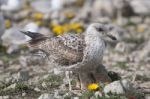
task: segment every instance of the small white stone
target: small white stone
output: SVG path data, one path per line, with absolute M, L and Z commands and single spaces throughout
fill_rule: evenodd
M 42 85 L 42 87 L 46 88 L 47 87 L 46 82 L 43 82 Z
M 40 92 L 41 90 L 40 89 L 36 87 L 36 88 L 33 89 L 37 92 Z
M 96 98 L 101 97 L 102 97 L 102 92 L 101 94 L 98 90 L 96 93 L 95 91 L 95 97 L 98 97 Z
M 55 99 L 52 97 L 53 96 L 47 93 L 42 94 L 39 98 L 38 96 L 38 99 Z
M 17 84 L 15 83 L 5 88 L 4 90 L 15 89 Z
M 25 96 L 27 94 L 24 92 L 23 91 L 22 96 Z
M 79 99 L 79 97 L 73 97 L 73 99 Z
M 104 87 L 104 93 L 107 94 L 110 92 L 116 94 L 125 94 L 127 90 L 128 91 L 133 91 L 133 87 L 132 87 L 130 82 L 127 80 L 118 80 L 120 81 L 115 81 L 109 84 Z

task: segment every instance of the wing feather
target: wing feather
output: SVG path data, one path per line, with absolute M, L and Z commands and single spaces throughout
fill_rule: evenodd
M 45 37 L 42 41 L 40 38 L 40 42 L 36 43 L 37 42 L 33 43 L 30 43 L 31 47 L 34 49 L 41 49 L 45 51 L 50 54 L 50 59 L 52 59 L 59 64 L 64 65 L 69 65 L 74 64 L 78 62 L 82 61 L 83 55 L 83 51 L 85 47 L 84 35 L 80 34 L 76 34 L 66 33 L 68 34 L 63 34 L 65 35 L 50 38 L 46 38 L 45 40 Z

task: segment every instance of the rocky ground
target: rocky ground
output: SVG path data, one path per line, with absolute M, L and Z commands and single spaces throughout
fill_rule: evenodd
M 24 44 L 27 38 L 18 31 L 23 30 L 29 30 L 41 33 L 45 35 L 54 36 L 61 35 L 66 32 L 83 33 L 87 26 L 93 22 L 98 22 L 110 24 L 114 28 L 112 33 L 119 39 L 115 42 L 109 41 L 107 43 L 107 49 L 104 55 L 103 64 L 107 69 L 109 71 L 117 73 L 123 80 L 127 79 L 130 83 L 125 84 L 130 85 L 131 83 L 133 88 L 140 91 L 135 94 L 146 96 L 141 98 L 128 97 L 128 99 L 149 99 L 150 97 L 150 27 L 150 20 L 149 13 L 150 9 L 147 8 L 144 14 L 139 12 L 134 11 L 137 14 L 130 13 L 131 15 L 127 17 L 114 16 L 116 10 L 112 10 L 111 13 L 105 13 L 100 12 L 100 14 L 90 10 L 92 9 L 89 6 L 99 7 L 94 9 L 99 9 L 103 8 L 105 12 L 111 12 L 104 6 L 100 5 L 98 6 L 96 2 L 105 2 L 102 0 L 97 0 L 93 3 L 90 3 L 90 0 L 85 1 L 83 0 L 76 0 L 71 2 L 64 2 L 68 0 L 64 0 L 63 4 L 58 4 L 58 2 L 54 2 L 60 0 L 53 0 L 53 6 L 52 6 L 51 10 L 47 2 L 49 0 L 38 0 L 40 1 L 33 0 L 29 0 L 29 2 L 23 4 L 23 7 L 17 11 L 9 11 L 4 9 L 2 12 L 4 16 L 4 23 L 2 23 L 5 27 L 5 32 L 0 35 L 2 41 L 0 45 L 0 99 L 65 99 L 88 99 L 90 96 L 90 99 L 127 99 L 124 95 L 117 94 L 110 95 L 110 97 L 102 97 L 105 95 L 98 95 L 103 92 L 96 91 L 83 91 L 75 89 L 76 83 L 75 77 L 71 72 L 70 75 L 71 85 L 73 89 L 72 91 L 69 91 L 69 84 L 67 80 L 64 72 L 59 73 L 52 71 L 55 65 L 49 62 L 45 56 L 38 55 L 34 55 L 30 52 L 28 47 Z M 136 8 L 134 1 L 136 0 L 131 0 L 132 8 Z M 119 91 L 121 94 L 126 92 Z M 143 2 L 148 2 L 145 0 L 143 0 Z M 106 5 L 110 3 L 104 3 Z M 109 0 L 104 1 L 110 2 Z M 47 3 L 45 6 L 45 1 Z M 123 11 L 122 9 L 118 11 Z M 131 88 L 129 91 L 133 89 Z M 0 30 L 1 33 L 1 27 Z

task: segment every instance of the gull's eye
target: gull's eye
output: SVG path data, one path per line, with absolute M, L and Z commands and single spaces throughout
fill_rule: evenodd
M 101 27 L 100 27 L 96 29 L 98 30 L 96 31 L 102 32 L 105 30 Z

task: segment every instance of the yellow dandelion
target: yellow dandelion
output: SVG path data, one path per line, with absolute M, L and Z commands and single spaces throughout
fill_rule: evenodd
M 99 89 L 99 85 L 95 83 L 90 84 L 88 86 L 88 90 L 94 91 Z
M 71 23 L 70 25 L 70 29 L 75 30 L 82 27 L 80 23 Z
M 77 29 L 76 30 L 77 33 L 82 33 L 83 31 L 83 29 L 81 28 Z
M 36 21 L 35 24 L 39 25 L 37 26 L 42 26 L 43 25 L 42 21 Z
M 70 28 L 68 24 L 65 24 L 61 27 L 63 27 L 63 31 L 65 32 L 69 32 L 70 30 Z
M 70 12 L 66 12 L 68 13 L 65 13 L 65 16 L 69 19 L 71 19 L 75 17 L 75 14 Z
M 62 26 L 60 25 L 56 25 L 58 26 L 54 26 L 52 30 L 56 35 L 62 35 L 64 32 L 64 30 Z
M 42 13 L 34 13 L 33 15 L 33 19 L 38 20 L 42 20 L 44 16 Z
M 6 28 L 10 28 L 11 26 L 11 21 L 7 19 L 5 21 L 5 26 Z

